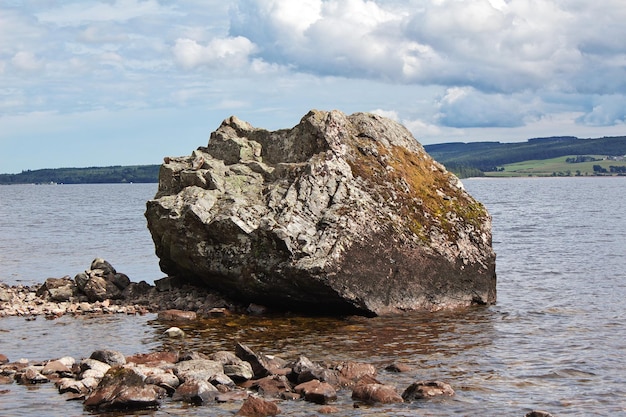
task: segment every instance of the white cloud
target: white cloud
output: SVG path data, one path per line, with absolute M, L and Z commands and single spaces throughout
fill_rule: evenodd
M 522 126 L 530 119 L 535 119 L 541 116 L 540 112 L 541 104 L 534 99 L 521 95 L 505 96 L 501 94 L 486 94 L 469 87 L 454 87 L 448 89 L 438 104 L 439 112 L 437 119 L 442 125 L 456 128 L 475 127 L 517 127 Z
M 186 69 L 191 69 L 200 66 L 223 67 L 226 69 L 243 67 L 248 64 L 249 55 L 255 50 L 255 46 L 246 38 L 240 36 L 229 38 L 218 38 L 211 40 L 205 47 L 192 39 L 178 39 L 173 48 L 173 53 L 177 63 Z
M 369 112 L 383 117 L 385 117 L 395 121 L 400 121 L 397 111 L 393 110 L 374 109 L 376 110 L 372 110 Z
M 605 96 L 598 96 L 593 98 L 593 108 L 587 113 L 577 118 L 577 122 L 585 125 L 594 126 L 610 126 L 620 124 L 624 124 L 626 121 L 626 98 L 621 95 L 607 95 Z
M 274 129 L 293 125 L 311 108 L 342 110 L 347 113 L 371 110 L 404 123 L 420 141 L 435 143 L 448 140 L 523 140 L 531 136 L 552 135 L 598 136 L 624 134 L 626 105 L 626 24 L 626 3 L 622 0 L 411 0 L 185 0 L 68 0 L 39 2 L 25 1 L 0 2 L 0 124 L 22 114 L 25 122 L 11 132 L 13 137 L 31 136 L 34 144 L 42 136 L 35 126 L 42 113 L 66 127 L 67 115 L 94 125 L 93 131 L 109 125 L 95 123 L 104 111 L 108 121 L 127 114 L 137 115 L 136 109 L 159 109 L 163 115 L 179 110 L 177 118 L 193 109 L 200 120 L 194 132 L 208 132 L 232 111 L 257 126 Z M 215 115 L 215 125 L 207 126 L 203 116 L 207 111 Z
M 35 56 L 32 52 L 26 51 L 21 51 L 16 53 L 11 60 L 12 65 L 19 71 L 31 72 L 35 72 L 41 70 L 44 65 L 42 61 Z

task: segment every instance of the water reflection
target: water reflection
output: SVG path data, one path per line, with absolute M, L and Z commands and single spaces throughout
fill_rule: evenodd
M 478 307 L 456 312 L 418 313 L 389 317 L 366 318 L 353 316 L 344 318 L 288 316 L 259 317 L 253 316 L 235 316 L 207 319 L 189 324 L 178 324 L 188 336 L 181 340 L 173 339 L 163 341 L 163 348 L 170 350 L 193 349 L 207 354 L 220 350 L 233 350 L 236 343 L 240 342 L 266 354 L 275 354 L 287 359 L 294 359 L 303 354 L 313 360 L 359 360 L 382 366 L 396 360 L 415 366 L 423 366 L 425 361 L 463 354 L 476 349 L 480 349 L 492 343 L 495 336 L 493 318 L 498 315 L 486 307 Z M 154 328 L 155 338 L 162 338 L 162 334 L 172 323 L 154 321 L 149 322 Z

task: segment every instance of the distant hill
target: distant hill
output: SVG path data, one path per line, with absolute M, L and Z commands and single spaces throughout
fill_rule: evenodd
M 540 161 L 569 156 L 575 159 L 585 159 L 584 156 L 591 155 L 595 158 L 602 156 L 623 157 L 626 153 L 626 136 L 585 139 L 568 136 L 529 139 L 525 142 L 506 143 L 496 142 L 476 142 L 464 143 L 460 142 L 425 145 L 425 149 L 431 156 L 457 175 L 462 178 L 502 172 L 505 166 L 527 161 Z M 0 174 L 0 184 L 49 183 L 75 184 L 80 183 L 157 183 L 160 165 L 134 165 L 132 166 L 120 166 L 27 170 L 17 174 Z M 593 164 L 594 168 L 610 168 L 607 162 L 603 164 Z M 572 164 L 571 172 L 576 172 L 580 167 Z M 536 168 L 531 173 L 541 171 Z M 567 171 L 561 166 L 561 171 Z
M 579 155 L 591 155 L 622 156 L 626 155 L 626 136 L 589 139 L 582 139 L 570 136 L 560 137 L 534 138 L 525 142 L 507 143 L 496 142 L 448 143 L 429 145 L 424 146 L 427 152 L 449 170 L 462 177 L 473 176 L 478 176 L 482 173 L 498 171 L 504 165 L 533 160 L 545 160 L 564 156 Z
M 136 165 L 132 166 L 119 166 L 76 168 L 67 168 L 27 170 L 17 174 L 0 174 L 0 184 L 26 184 L 30 183 L 39 184 L 51 183 L 66 184 L 95 183 L 154 183 L 158 182 L 158 176 L 160 165 Z

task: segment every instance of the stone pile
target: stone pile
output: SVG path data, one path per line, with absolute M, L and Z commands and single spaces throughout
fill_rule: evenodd
M 68 400 L 82 401 L 85 409 L 94 412 L 149 410 L 164 406 L 165 402 L 182 402 L 192 406 L 207 406 L 218 407 L 224 403 L 241 404 L 237 415 L 261 417 L 281 414 L 281 405 L 300 404 L 304 407 L 315 407 L 320 414 L 341 413 L 341 407 L 357 408 L 366 405 L 409 403 L 439 397 L 443 400 L 456 394 L 447 382 L 432 380 L 415 381 L 400 393 L 395 386 L 377 381 L 378 370 L 371 364 L 351 361 L 335 362 L 315 362 L 302 355 L 291 362 L 276 356 L 259 353 L 239 342 L 233 351 L 221 351 L 208 355 L 196 352 L 155 352 L 125 356 L 116 350 L 99 350 L 92 353 L 89 358 L 78 360 L 68 357 L 40 362 L 31 362 L 25 359 L 12 362 L 0 353 L 0 384 L 10 384 L 14 381 L 26 385 L 54 383 L 59 392 Z M 548 411 L 535 410 L 526 413 L 524 417 L 554 417 Z M 385 367 L 384 371 L 394 373 L 400 369 L 409 372 L 405 365 L 395 363 Z
M 85 409 L 97 412 L 150 409 L 157 408 L 165 401 L 179 401 L 193 405 L 214 405 L 227 402 L 238 402 L 242 404 L 238 415 L 275 415 L 280 413 L 280 402 L 303 400 L 303 404 L 324 406 L 323 412 L 339 411 L 331 405 L 336 402 L 339 394 L 349 393 L 355 404 L 400 403 L 425 399 L 436 396 L 453 396 L 455 391 L 447 384 L 440 381 L 417 381 L 400 394 L 394 386 L 381 383 L 376 378 L 377 370 L 373 365 L 360 362 L 314 362 L 303 355 L 292 361 L 256 352 L 244 344 L 238 343 L 233 351 L 222 351 L 207 355 L 196 352 L 158 352 L 126 356 L 114 350 L 99 350 L 92 353 L 89 358 L 78 360 L 68 357 L 40 362 L 22 360 L 11 362 L 0 354 L 0 373 L 7 383 L 11 380 L 26 385 L 53 383 L 67 399 L 83 401 Z
M 32 319 L 42 315 L 48 318 L 55 318 L 67 314 L 73 315 L 90 314 L 137 314 L 154 313 L 166 309 L 175 309 L 195 311 L 202 316 L 209 316 L 217 314 L 225 314 L 231 311 L 245 310 L 244 306 L 235 304 L 208 290 L 182 284 L 174 278 L 166 277 L 155 281 L 155 286 L 144 282 L 133 282 L 124 274 L 117 272 L 109 262 L 99 258 L 93 261 L 89 269 L 76 275 L 74 279 L 68 276 L 61 278 L 48 278 L 42 285 L 25 286 L 21 285 L 11 286 L 0 283 L 0 316 L 21 316 Z

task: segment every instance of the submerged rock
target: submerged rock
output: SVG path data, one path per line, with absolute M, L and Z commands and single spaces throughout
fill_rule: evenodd
M 188 157 L 167 158 L 161 168 L 157 195 L 147 203 L 146 217 L 163 271 L 184 281 L 203 284 L 239 300 L 285 309 L 295 309 L 318 313 L 343 312 L 376 315 L 494 303 L 496 299 L 495 255 L 491 245 L 491 219 L 485 208 L 465 191 L 459 180 L 427 154 L 406 128 L 391 120 L 371 114 L 359 113 L 348 116 L 340 112 L 311 111 L 292 129 L 272 132 L 254 127 L 232 116 L 212 133 L 207 147 L 200 147 Z

